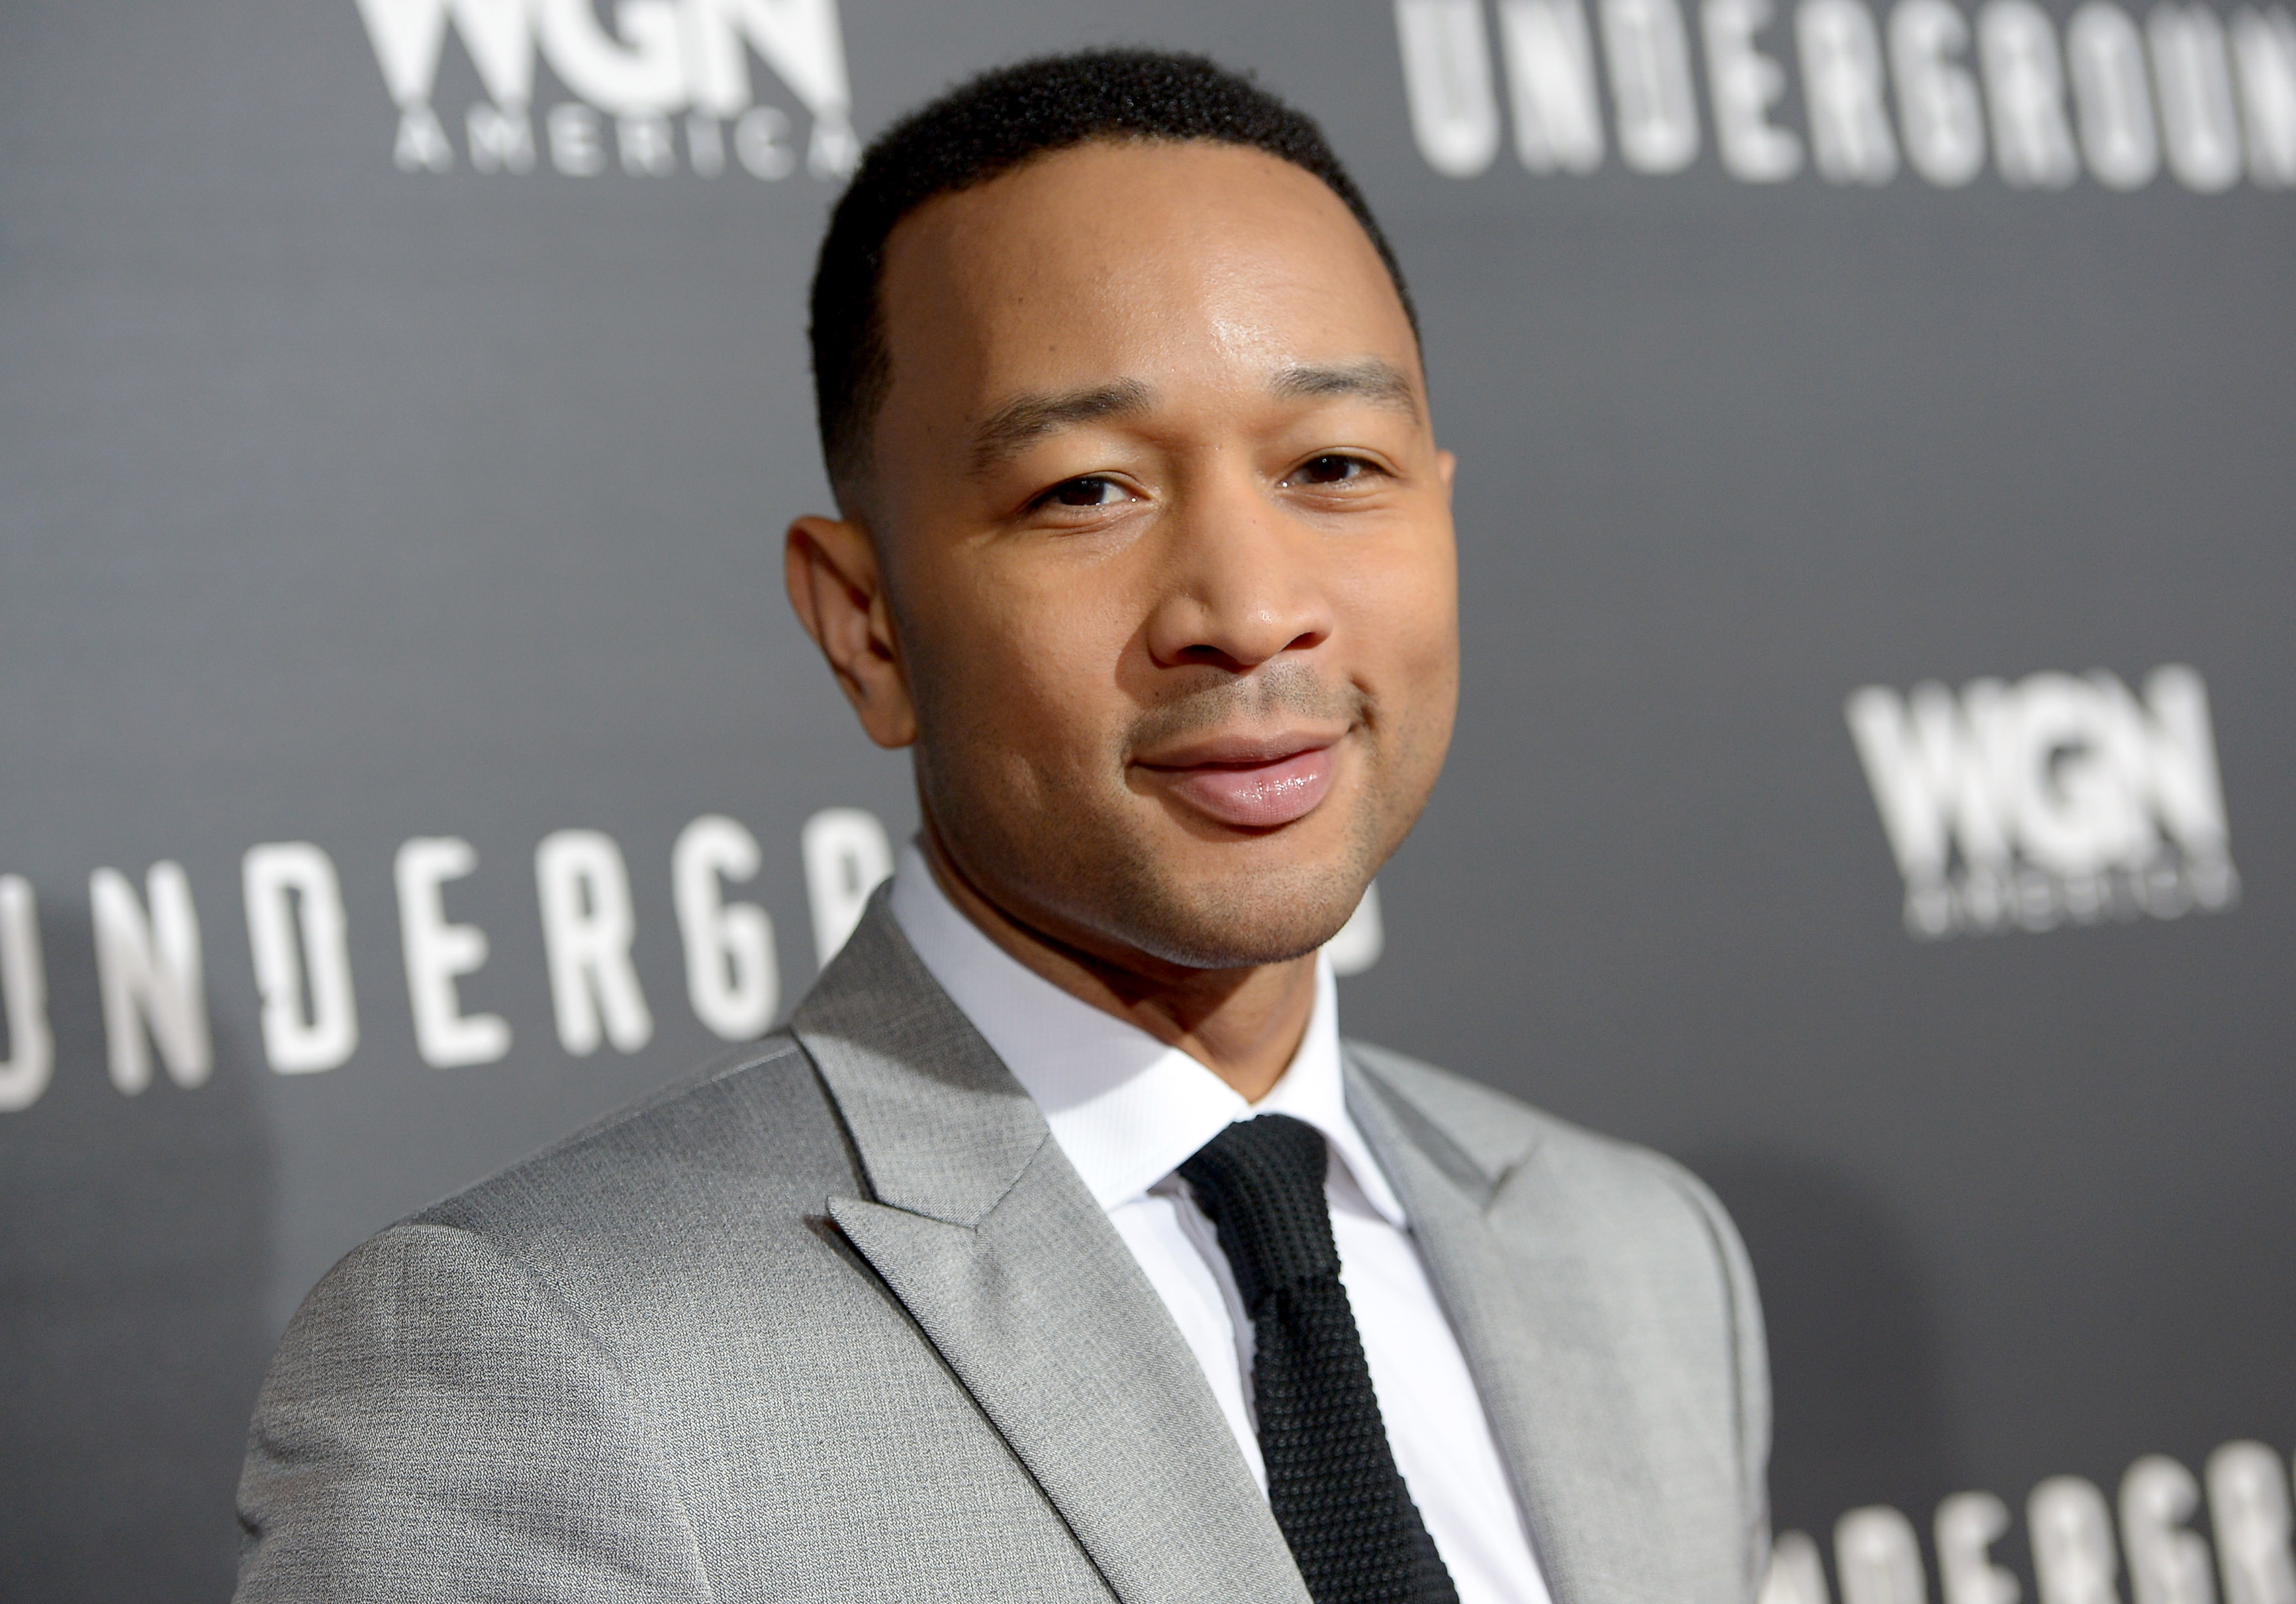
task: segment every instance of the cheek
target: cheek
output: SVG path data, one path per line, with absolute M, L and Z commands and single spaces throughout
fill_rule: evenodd
M 1364 576 L 1369 582 L 1352 588 L 1350 621 L 1359 646 L 1347 668 L 1367 695 L 1370 725 L 1365 818 L 1376 832 L 1382 856 L 1400 843 L 1431 794 L 1447 753 L 1456 711 L 1459 678 L 1456 582 L 1447 537 L 1437 547 L 1416 546 L 1391 554 Z
M 1378 703 L 1394 712 L 1423 717 L 1447 706 L 1455 695 L 1457 673 L 1457 602 L 1456 572 L 1448 535 L 1394 543 L 1370 554 L 1349 570 L 1342 606 L 1355 642 L 1349 663 Z
M 968 762 L 1044 772 L 1095 766 L 1103 758 L 1128 714 L 1118 690 L 1119 667 L 1129 631 L 1117 608 L 1078 588 L 1047 584 L 1038 575 L 948 575 L 938 594 L 947 604 L 922 621 L 931 646 L 916 654 L 919 702 L 943 731 L 928 730 L 973 750 L 950 753 Z

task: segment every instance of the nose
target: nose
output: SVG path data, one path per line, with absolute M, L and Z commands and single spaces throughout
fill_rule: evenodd
M 1205 665 L 1245 673 L 1286 652 L 1311 650 L 1331 636 L 1335 617 L 1325 586 L 1329 535 L 1283 513 L 1255 483 L 1233 483 L 1203 489 L 1175 510 L 1168 530 L 1168 558 L 1164 591 L 1148 621 L 1147 646 L 1158 667 Z

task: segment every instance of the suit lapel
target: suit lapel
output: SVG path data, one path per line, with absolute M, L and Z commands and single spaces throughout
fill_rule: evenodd
M 1349 1109 L 1406 1207 L 1414 1239 L 1461 1345 L 1529 1520 L 1536 1550 L 1555 1604 L 1677 1604 L 1670 1576 L 1668 1512 L 1644 1450 L 1644 1430 L 1593 1283 L 1595 1272 L 1560 1199 L 1540 1199 L 1537 1149 L 1472 1155 L 1352 1057 L 1348 1066 Z M 1511 1206 L 1505 1239 L 1488 1221 L 1504 1196 Z
M 1058 1148 L 1033 1102 L 924 969 L 890 917 L 882 892 L 791 1023 L 842 1114 L 873 1197 L 830 1198 L 828 1213 L 901 1302 L 1054 1505 L 1118 1597 L 1129 1604 L 1237 1597 L 1307 1604 L 1297 1567 L 1192 1354 L 1130 1253 Z

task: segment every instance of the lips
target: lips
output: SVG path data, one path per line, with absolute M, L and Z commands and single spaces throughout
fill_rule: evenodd
M 1216 822 L 1241 829 L 1270 829 L 1293 822 L 1313 810 L 1330 791 L 1336 769 L 1334 750 L 1330 743 L 1301 747 L 1210 759 L 1191 762 L 1142 764 L 1142 769 L 1179 801 Z

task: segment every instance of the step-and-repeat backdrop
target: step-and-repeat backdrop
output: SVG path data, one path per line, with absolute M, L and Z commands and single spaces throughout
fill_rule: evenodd
M 0 1595 L 39 1600 L 220 1599 L 234 1571 L 231 1493 L 260 1368 L 300 1294 L 361 1237 L 770 1025 L 804 990 L 914 818 L 902 763 L 865 744 L 781 597 L 778 532 L 824 506 L 802 341 L 804 287 L 825 209 L 870 132 L 964 71 L 1046 48 L 1119 41 L 1196 47 L 1251 70 L 1322 118 L 1389 225 L 1423 306 L 1439 432 L 1458 455 L 1467 679 L 1459 741 L 1436 803 L 1348 936 L 1345 1024 L 1689 1162 L 1734 1209 L 1763 1283 L 1776 1382 L 1776 1604 L 2296 1602 L 2287 1454 L 2296 1446 L 2295 903 L 2296 16 L 2267 0 L 1318 0 L 1314 4 L 593 0 L 114 1 L 0 16 Z

